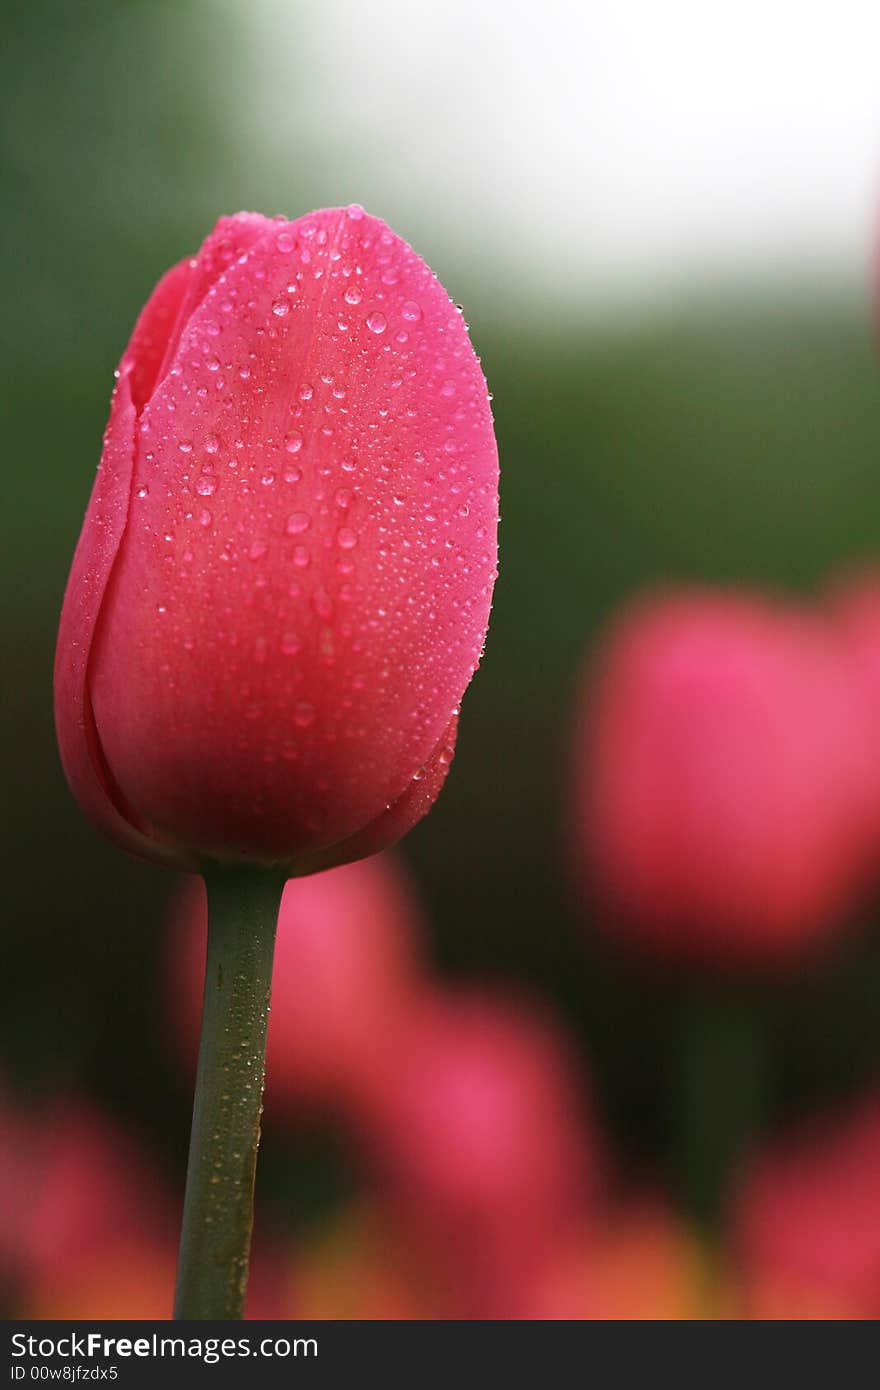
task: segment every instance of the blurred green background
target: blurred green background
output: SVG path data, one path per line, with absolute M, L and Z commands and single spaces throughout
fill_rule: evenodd
M 256 89 L 247 58 L 248 6 L 155 2 L 63 4 L 37 0 L 8 9 L 0 72 L 4 100 L 3 335 L 3 644 L 7 710 L 3 725 L 4 964 L 0 976 L 0 1065 L 29 1095 L 78 1083 L 182 1165 L 189 1101 L 177 1078 L 158 987 L 158 921 L 172 884 L 167 875 L 127 859 L 99 838 L 75 808 L 58 765 L 51 715 L 51 663 L 63 588 L 96 467 L 114 369 L 140 306 L 165 267 L 198 245 L 220 212 L 246 207 L 295 216 L 319 203 L 361 201 L 412 239 L 465 310 L 493 395 L 503 473 L 501 573 L 484 664 L 466 699 L 455 767 L 438 805 L 404 845 L 431 918 L 436 965 L 445 975 L 527 980 L 576 1027 L 615 1146 L 635 1168 L 674 1161 L 669 1085 L 687 987 L 607 959 L 571 902 L 563 860 L 571 723 L 579 675 L 598 630 L 629 591 L 667 578 L 750 582 L 807 591 L 830 570 L 880 553 L 880 387 L 867 292 L 810 283 L 695 284 L 646 313 L 542 301 L 539 238 L 533 243 L 536 277 L 483 274 L 488 258 L 461 254 L 462 239 L 432 238 L 413 180 L 383 207 L 373 198 L 369 165 L 357 187 L 336 185 L 315 135 L 323 96 L 289 53 L 290 110 L 301 103 L 303 138 L 267 159 L 243 114 Z M 875 1001 L 880 991 L 880 940 L 866 929 L 821 973 L 756 995 L 768 1037 L 763 1120 L 856 1088 L 880 1063 Z M 345 1158 L 305 1137 L 295 1163 L 306 1217 L 345 1182 Z M 270 1198 L 281 1157 L 269 1131 L 260 1182 Z

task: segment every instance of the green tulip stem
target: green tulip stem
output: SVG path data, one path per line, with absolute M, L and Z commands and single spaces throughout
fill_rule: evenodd
M 750 993 L 712 989 L 692 991 L 683 1002 L 678 1048 L 676 1096 L 672 1111 L 676 1115 L 675 1158 L 684 1201 L 699 1226 L 710 1232 L 716 1229 L 730 1195 L 730 1184 L 752 1137 L 761 1127 L 766 1096 L 767 1074 L 766 1019 L 759 998 Z
M 208 943 L 200 1043 L 182 1224 L 174 1317 L 178 1319 L 240 1319 L 244 1313 L 253 1217 L 253 1199 L 265 1070 L 265 1054 L 275 935 L 284 877 L 274 869 L 215 865 L 205 871 L 208 896 Z

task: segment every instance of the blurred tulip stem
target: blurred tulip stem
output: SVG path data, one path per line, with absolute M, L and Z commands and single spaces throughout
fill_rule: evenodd
M 280 872 L 264 868 L 215 865 L 206 870 L 209 926 L 201 1034 L 182 1225 L 174 1317 L 178 1319 L 237 1319 L 243 1317 L 253 1219 L 253 1200 L 265 1067 L 266 1039 L 276 925 L 285 878 Z
M 730 1181 L 747 1145 L 762 1123 L 766 1086 L 766 1021 L 760 999 L 749 993 L 707 988 L 694 990 L 682 1003 L 681 1025 L 673 1068 L 674 1165 L 681 1187 L 681 1196 L 696 1221 L 707 1231 L 713 1231 L 722 1217 Z

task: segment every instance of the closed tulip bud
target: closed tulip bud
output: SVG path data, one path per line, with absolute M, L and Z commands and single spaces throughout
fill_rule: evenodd
M 302 872 L 356 858 L 396 840 L 429 808 L 451 761 L 459 702 L 481 655 L 496 566 L 497 457 L 486 385 L 461 315 L 424 262 L 382 222 L 351 208 L 321 211 L 292 222 L 243 213 L 220 221 L 195 258 L 172 267 L 148 300 L 120 364 L 103 453 L 65 596 L 56 658 L 56 723 L 64 768 L 81 807 L 103 831 L 136 854 L 186 867 L 245 858 Z
M 742 594 L 697 592 L 645 599 L 616 622 L 589 680 L 580 740 L 576 805 L 576 851 L 609 927 L 619 939 L 661 956 L 699 964 L 758 966 L 787 962 L 829 937 L 864 884 L 872 791 L 866 706 L 847 655 L 832 625 L 795 607 Z

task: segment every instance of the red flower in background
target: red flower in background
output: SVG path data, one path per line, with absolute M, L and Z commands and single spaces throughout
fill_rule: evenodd
M 867 705 L 844 644 L 831 624 L 796 607 L 741 594 L 696 592 L 643 599 L 617 619 L 589 681 L 579 751 L 576 815 L 577 854 L 618 937 L 665 956 L 706 964 L 767 964 L 788 960 L 827 937 L 864 884 L 873 794 Z
M 536 1270 L 574 1225 L 583 1225 L 597 1185 L 596 1137 L 585 1113 L 582 1079 L 558 1027 L 534 1008 L 509 996 L 426 990 L 414 1003 L 371 1079 L 365 1076 L 361 1107 L 361 1138 L 395 1221 L 431 1269 L 443 1271 L 458 1316 L 521 1317 Z
M 731 1246 L 738 1265 L 748 1316 L 760 1318 L 880 1318 L 880 1096 L 872 1093 L 847 1113 L 809 1120 L 757 1153 L 742 1178 L 731 1216 Z
M 485 382 L 460 314 L 424 262 L 382 222 L 353 209 L 321 211 L 291 223 L 246 213 L 220 221 L 195 258 L 175 266 L 155 288 L 122 359 L 100 466 L 65 596 L 56 659 L 56 724 L 65 771 L 80 805 L 98 826 L 125 847 L 148 857 L 195 868 L 205 857 L 278 861 L 299 872 L 359 857 L 399 838 L 431 805 L 452 758 L 458 703 L 480 658 L 496 571 L 497 455 Z
M 375 1067 L 375 1052 L 386 1048 L 386 1040 L 416 984 L 419 967 L 420 914 L 402 867 L 386 854 L 286 883 L 279 914 L 267 1046 L 267 1108 L 271 1116 L 301 1109 L 304 1103 L 332 1105 L 359 1091 L 359 1076 Z M 168 920 L 168 987 L 176 1028 L 195 1066 L 207 931 L 207 903 L 203 881 L 194 878 L 182 885 Z

